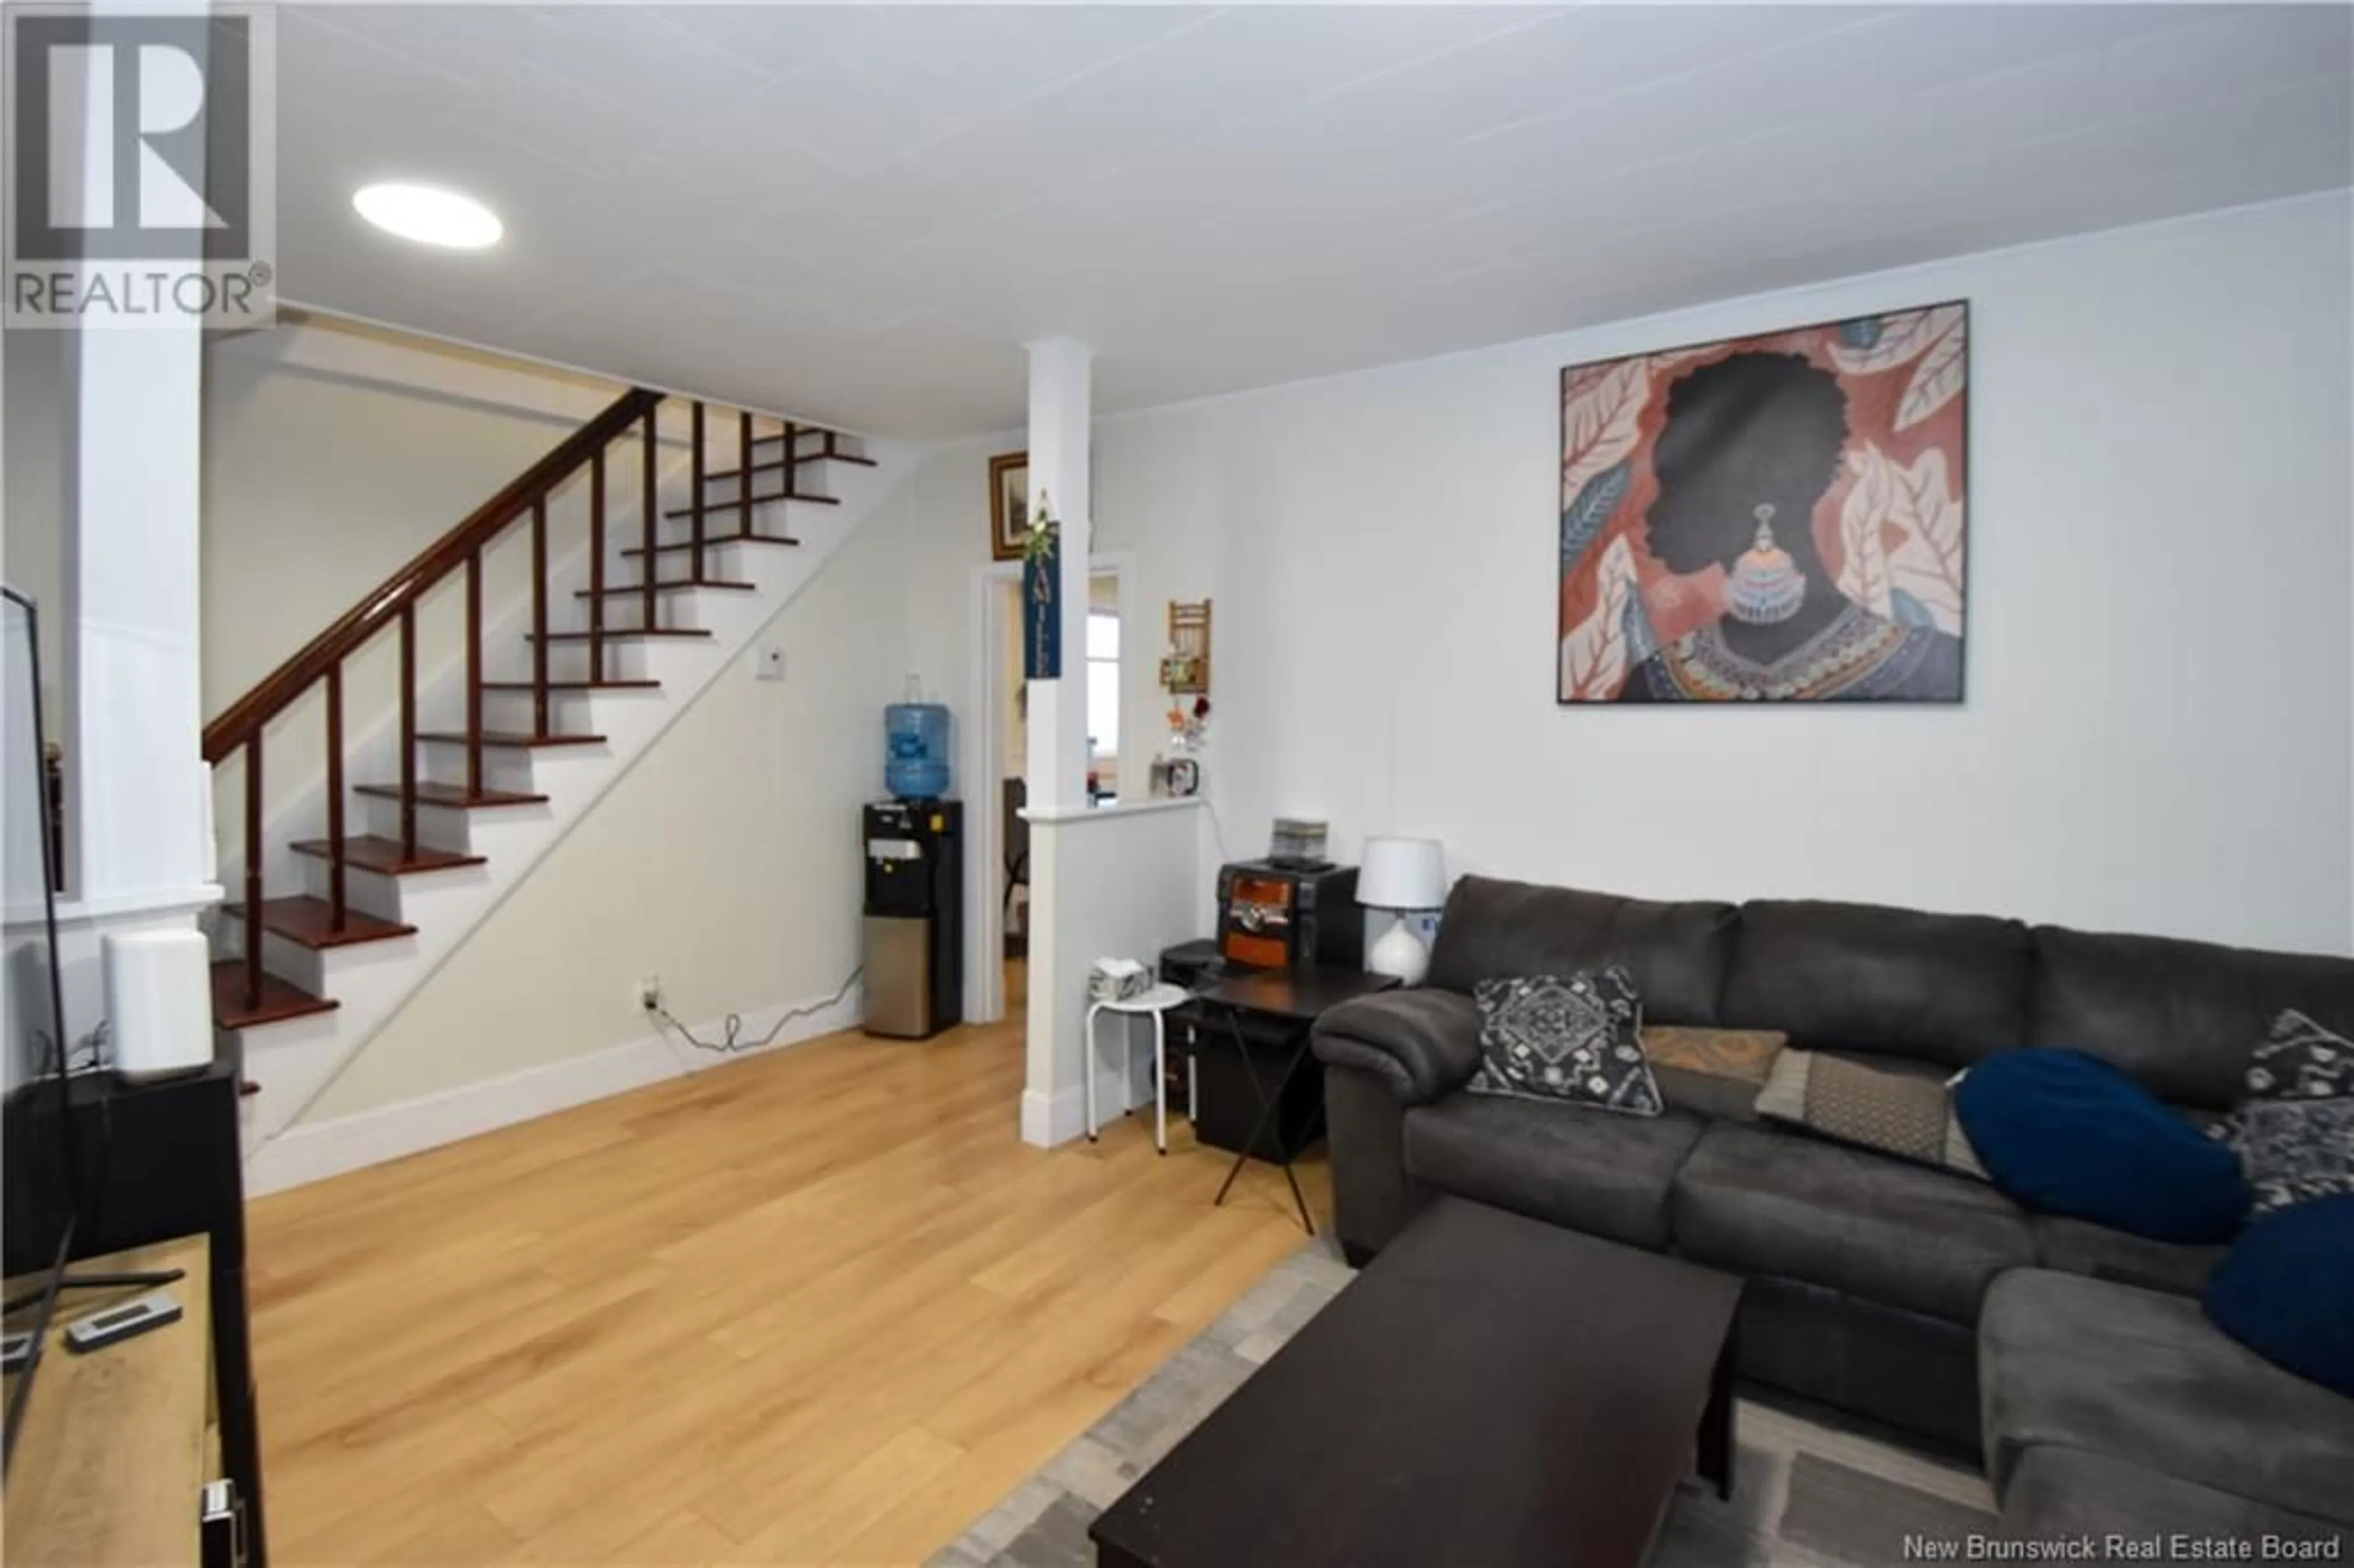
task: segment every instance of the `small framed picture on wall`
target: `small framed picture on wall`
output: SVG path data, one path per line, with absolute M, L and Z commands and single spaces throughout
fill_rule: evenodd
M 990 459 L 991 513 L 992 556 L 997 560 L 1019 559 L 1023 554 L 1024 535 L 1030 524 L 1027 511 L 1027 456 L 1025 451 L 1002 454 Z

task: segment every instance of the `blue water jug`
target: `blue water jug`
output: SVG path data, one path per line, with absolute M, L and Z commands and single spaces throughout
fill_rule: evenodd
M 886 787 L 895 797 L 904 800 L 934 800 L 949 795 L 951 784 L 949 710 L 943 704 L 907 702 L 885 706 L 885 772 Z

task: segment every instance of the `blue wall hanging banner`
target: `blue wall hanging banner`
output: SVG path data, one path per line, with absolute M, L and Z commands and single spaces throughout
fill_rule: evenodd
M 1061 633 L 1059 602 L 1059 543 L 1055 541 L 1024 560 L 1023 574 L 1024 630 L 1024 674 L 1028 680 L 1059 680 L 1062 667 Z

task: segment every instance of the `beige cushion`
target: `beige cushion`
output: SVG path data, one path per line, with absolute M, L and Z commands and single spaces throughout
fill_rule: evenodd
M 1952 1112 L 1950 1089 L 1937 1079 L 1887 1073 L 1856 1062 L 1810 1052 L 1788 1050 L 1777 1056 L 1755 1105 L 1758 1118 L 1791 1125 L 1843 1142 L 1956 1171 L 1984 1181 L 1988 1177 Z

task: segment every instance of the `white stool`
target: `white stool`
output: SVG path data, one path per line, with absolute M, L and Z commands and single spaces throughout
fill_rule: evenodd
M 1153 1078 L 1156 1148 L 1166 1154 L 1165 1012 L 1188 1000 L 1190 993 L 1182 988 L 1164 982 L 1131 998 L 1092 1001 L 1087 1012 L 1085 1026 L 1085 1086 L 1087 1133 L 1091 1142 L 1097 1138 L 1097 1122 L 1095 1083 L 1097 1046 L 1096 1022 L 1100 1014 L 1107 1012 L 1130 1017 L 1148 1013 L 1153 1021 Z

